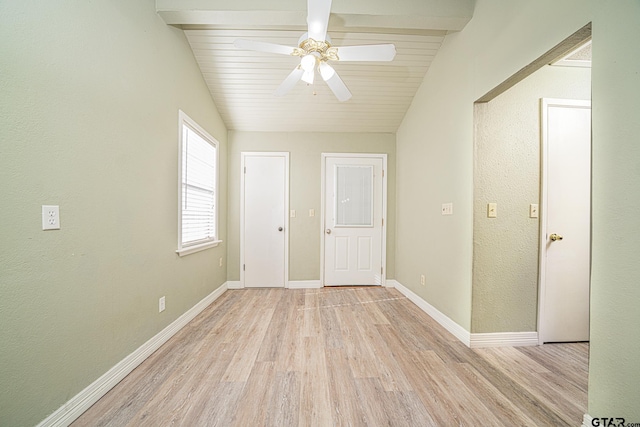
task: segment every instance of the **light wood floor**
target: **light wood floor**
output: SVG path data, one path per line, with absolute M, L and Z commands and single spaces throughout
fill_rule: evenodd
M 547 426 L 580 425 L 586 408 L 588 344 L 559 344 L 537 347 L 468 349 L 395 289 L 383 288 L 325 288 L 313 290 L 252 289 L 228 291 L 129 375 L 76 421 L 72 426 L 334 426 Z

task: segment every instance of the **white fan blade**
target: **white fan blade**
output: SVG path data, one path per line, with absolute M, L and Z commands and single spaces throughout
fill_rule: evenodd
M 290 73 L 276 90 L 274 93 L 274 95 L 279 97 L 284 95 L 292 89 L 300 79 L 305 71 L 298 66 Z
M 384 44 L 380 45 L 374 45 L 352 46 L 338 47 L 338 55 L 339 61 L 392 61 L 396 54 L 396 50 L 394 44 Z
M 343 102 L 348 100 L 352 97 L 351 93 L 337 73 L 334 73 L 330 78 L 325 81 L 329 87 L 339 101 Z
M 294 49 L 293 47 L 270 43 L 249 40 L 241 39 L 235 39 L 234 44 L 235 48 L 250 50 L 264 52 L 274 53 L 278 54 L 291 55 Z
M 308 0 L 308 15 L 307 19 L 308 27 L 308 37 L 318 41 L 325 41 L 331 7 L 332 0 Z

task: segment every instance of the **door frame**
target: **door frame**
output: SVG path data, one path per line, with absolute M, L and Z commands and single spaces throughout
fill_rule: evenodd
M 320 241 L 321 245 L 320 252 L 320 286 L 325 287 L 325 238 L 326 220 L 325 216 L 326 206 L 326 190 L 325 186 L 326 178 L 326 162 L 327 158 L 335 157 L 340 158 L 376 158 L 382 160 L 382 218 L 383 222 L 381 232 L 381 264 L 382 268 L 381 281 L 381 286 L 386 286 L 386 278 L 387 270 L 386 263 L 387 217 L 387 153 L 321 153 L 321 207 L 320 230 Z
M 244 194 L 245 190 L 245 161 L 247 157 L 284 157 L 285 161 L 285 185 L 284 228 L 285 238 L 284 251 L 284 288 L 289 288 L 289 199 L 290 195 L 289 168 L 289 152 L 241 152 L 240 185 L 240 221 L 239 225 L 240 231 L 240 288 L 245 288 L 245 275 L 243 266 L 245 263 L 245 256 L 244 251 L 245 247 L 244 243 L 245 201 Z
M 540 98 L 541 115 L 540 130 L 541 135 L 540 180 L 540 201 L 539 212 L 540 216 L 539 253 L 538 292 L 538 317 L 537 321 L 538 343 L 540 345 L 544 344 L 544 324 L 546 288 L 547 225 L 548 216 L 547 211 L 548 181 L 548 153 L 549 143 L 547 134 L 548 126 L 548 107 L 553 106 L 576 107 L 587 107 L 591 108 L 591 100 L 580 100 L 549 98 Z

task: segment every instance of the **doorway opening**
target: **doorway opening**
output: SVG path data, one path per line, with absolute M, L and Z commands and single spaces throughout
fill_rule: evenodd
M 541 118 L 540 107 L 542 98 L 558 98 L 590 101 L 590 68 L 549 65 L 573 53 L 579 47 L 590 41 L 592 25 L 588 24 L 530 64 L 481 97 L 474 105 L 474 211 L 472 313 L 471 333 L 500 333 L 506 336 L 527 331 L 527 342 L 514 344 L 505 341 L 505 345 L 539 345 L 542 337 L 539 322 L 542 318 L 540 291 L 544 285 L 540 283 L 540 256 L 542 245 L 547 243 L 540 239 L 540 222 L 548 207 L 542 201 L 541 186 L 542 173 Z

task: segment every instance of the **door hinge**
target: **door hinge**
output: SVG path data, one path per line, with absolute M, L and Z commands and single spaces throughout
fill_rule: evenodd
M 244 172 L 246 175 L 247 168 L 246 170 L 246 165 L 244 168 Z
M 383 272 L 383 267 L 381 267 L 381 275 L 385 274 Z
M 383 171 L 382 169 L 382 177 L 384 177 L 385 173 L 384 169 Z
M 382 226 L 384 226 L 384 218 L 382 218 Z
M 245 271 L 245 264 L 243 264 L 243 271 Z

